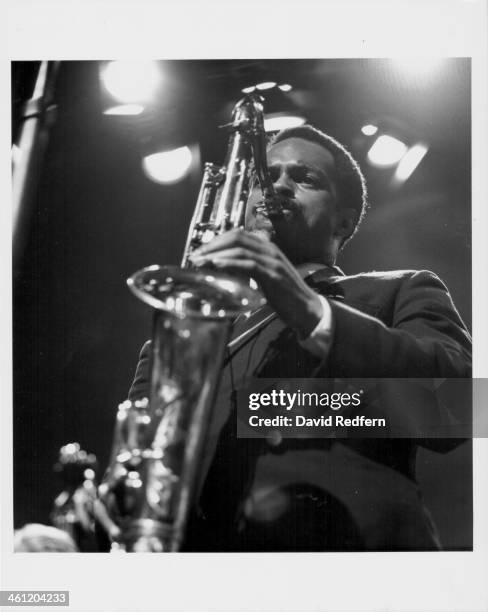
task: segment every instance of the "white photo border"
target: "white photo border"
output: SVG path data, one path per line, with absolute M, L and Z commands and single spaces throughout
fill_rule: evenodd
M 0 309 L 3 339 L 0 357 L 2 419 L 1 589 L 32 589 L 71 590 L 71 610 L 156 610 L 269 611 L 422 610 L 486 610 L 488 605 L 488 477 L 488 439 L 474 439 L 474 552 L 417 553 L 209 554 L 162 555 L 52 554 L 12 554 L 13 503 L 12 462 L 11 298 L 10 201 L 10 122 L 10 60 L 132 58 L 222 58 L 446 56 L 472 57 L 473 167 L 473 307 L 474 377 L 488 377 L 488 305 L 486 283 L 488 209 L 487 168 L 487 65 L 486 4 L 484 0 L 350 0 L 330 1 L 298 0 L 196 1 L 190 0 L 150 1 L 43 1 L 11 0 L 3 10 L 8 12 L 7 51 L 1 62 L 2 92 L 2 131 L 1 148 L 3 205 L 1 209 L 3 294 Z

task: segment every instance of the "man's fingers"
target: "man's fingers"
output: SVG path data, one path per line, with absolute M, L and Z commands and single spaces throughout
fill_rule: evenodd
M 217 259 L 234 260 L 238 259 L 243 260 L 249 260 L 261 257 L 261 255 L 243 247 L 232 247 L 234 248 L 222 249 L 201 255 L 195 254 L 192 257 L 192 262 L 196 265 L 203 265 L 208 263 L 212 263 Z
M 274 284 L 281 281 L 281 274 L 279 262 L 272 258 L 262 256 L 249 259 L 229 257 L 220 253 L 210 260 L 213 266 L 218 269 L 222 269 L 228 272 L 239 273 L 244 274 L 253 278 L 261 285 L 263 289 L 271 282 L 276 289 L 280 288 Z
M 192 258 L 223 250 L 230 248 L 236 248 L 240 247 L 249 249 L 258 253 L 269 253 L 273 247 L 272 243 L 266 240 L 259 234 L 255 234 L 239 229 L 232 230 L 214 238 L 212 241 L 195 250 L 192 255 Z

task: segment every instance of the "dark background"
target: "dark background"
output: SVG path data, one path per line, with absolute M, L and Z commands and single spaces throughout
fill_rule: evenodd
M 347 274 L 370 270 L 431 269 L 445 281 L 466 324 L 471 326 L 470 60 L 453 58 L 444 60 L 432 73 L 407 75 L 388 60 L 251 60 L 171 61 L 159 62 L 165 78 L 157 101 L 139 117 L 113 117 L 101 113 L 108 100 L 99 82 L 99 62 L 62 62 L 56 84 L 56 118 L 50 132 L 39 185 L 21 226 L 23 250 L 14 267 L 14 512 L 16 528 L 27 522 L 47 522 L 52 501 L 60 487 L 51 471 L 60 446 L 73 440 L 96 454 L 103 468 L 108 460 L 117 404 L 126 397 L 140 348 L 150 332 L 150 311 L 126 289 L 125 279 L 141 267 L 155 263 L 178 263 L 200 183 L 195 173 L 177 185 L 165 186 L 148 181 L 141 168 L 141 156 L 163 144 L 168 147 L 199 143 L 202 161 L 222 162 L 226 138 L 216 127 L 229 119 L 229 112 L 243 87 L 270 80 L 294 85 L 291 100 L 303 110 L 310 122 L 343 142 L 358 160 L 368 180 L 371 209 L 359 233 L 345 249 L 338 263 Z M 445 456 L 422 450 L 419 455 L 418 475 L 426 501 L 436 521 L 446 548 L 461 549 L 472 546 L 472 475 L 470 443 L 465 443 Z M 371 141 L 361 134 L 360 127 L 369 121 L 382 122 L 410 138 L 427 142 L 430 150 L 410 179 L 398 189 L 391 186 L 391 171 L 371 168 L 364 157 Z M 37 62 L 12 63 L 13 116 L 12 125 L 13 140 L 17 139 L 21 104 L 31 93 Z

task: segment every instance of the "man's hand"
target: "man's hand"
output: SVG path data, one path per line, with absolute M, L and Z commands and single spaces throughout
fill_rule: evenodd
M 195 266 L 211 265 L 226 272 L 243 276 L 247 279 L 252 278 L 257 282 L 268 302 L 285 324 L 295 329 L 302 339 L 307 337 L 319 322 L 322 316 L 322 305 L 317 295 L 303 280 L 296 269 L 279 248 L 263 234 L 252 233 L 240 229 L 227 232 L 196 250 L 190 258 Z

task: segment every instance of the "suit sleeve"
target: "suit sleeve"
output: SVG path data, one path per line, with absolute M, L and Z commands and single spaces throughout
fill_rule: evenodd
M 397 294 L 393 312 L 392 326 L 388 327 L 378 319 L 340 302 L 330 300 L 333 317 L 333 340 L 327 363 L 329 376 L 360 377 L 396 377 L 400 378 L 415 377 L 421 378 L 436 377 L 471 377 L 471 339 L 453 304 L 447 289 L 436 275 L 427 271 L 420 271 L 413 274 L 402 283 Z

